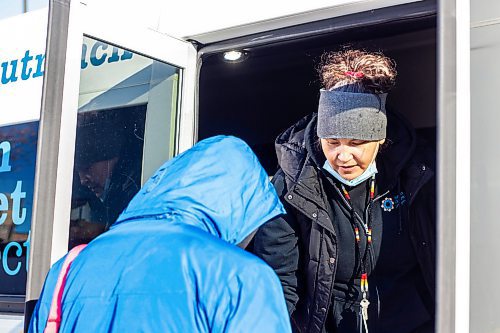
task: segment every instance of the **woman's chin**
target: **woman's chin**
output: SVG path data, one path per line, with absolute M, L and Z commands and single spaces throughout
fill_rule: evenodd
M 346 180 L 350 181 L 356 178 L 362 174 L 362 173 L 357 172 L 354 170 L 350 170 L 346 171 L 338 170 L 341 172 L 337 172 L 341 175 L 340 176 Z

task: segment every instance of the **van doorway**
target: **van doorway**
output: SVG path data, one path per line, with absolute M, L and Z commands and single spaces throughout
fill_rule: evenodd
M 220 45 L 210 45 L 200 50 L 203 54 L 200 74 L 198 140 L 219 134 L 234 135 L 243 139 L 251 146 L 269 175 L 273 175 L 278 167 L 273 141 L 282 132 L 301 118 L 317 110 L 319 97 L 320 81 L 316 70 L 322 54 L 326 51 L 338 51 L 345 45 L 370 51 L 380 51 L 396 61 L 398 74 L 395 87 L 388 96 L 387 108 L 403 114 L 415 128 L 418 137 L 426 141 L 435 149 L 436 141 L 436 15 L 435 4 L 426 1 L 416 4 L 392 7 L 366 13 L 360 13 L 272 32 L 233 41 L 227 41 Z M 230 45 L 236 45 L 247 52 L 246 60 L 231 64 L 223 59 L 223 52 L 232 49 Z M 274 35 L 276 39 L 252 45 L 252 41 L 265 39 Z M 247 47 L 242 47 L 245 40 L 250 42 Z

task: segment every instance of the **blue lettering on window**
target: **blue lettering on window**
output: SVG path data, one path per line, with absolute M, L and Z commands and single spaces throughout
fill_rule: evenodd
M 121 57 L 122 62 L 124 60 L 132 59 L 131 58 L 133 57 L 133 53 L 128 51 L 124 51 L 124 52 Z
M 28 68 L 28 64 L 32 59 L 33 61 L 33 56 L 30 56 L 29 51 L 28 49 L 25 53 L 25 56 L 21 59 L 22 67 L 21 78 L 22 80 L 26 80 L 30 78 L 33 68 Z
M 108 47 L 112 45 L 105 44 L 107 43 L 97 41 L 90 48 L 90 55 L 89 52 L 89 47 L 85 42 L 82 47 L 81 64 L 81 69 L 86 69 L 90 63 L 92 66 L 96 67 L 100 66 L 105 63 L 107 58 L 107 63 L 113 63 L 121 61 L 128 60 L 133 58 L 133 53 L 129 51 L 124 50 L 114 46 L 110 48 Z
M 6 218 L 7 218 L 9 205 L 8 204 L 8 199 L 6 195 L 2 193 L 0 193 L 0 225 L 1 225 L 5 222 Z
M 4 85 L 16 82 L 19 78 L 24 81 L 34 78 L 42 77 L 44 73 L 45 54 L 32 54 L 30 50 L 26 50 L 21 58 L 17 59 L 10 59 L 0 63 L 0 84 Z M 89 46 L 85 42 L 82 46 L 81 65 L 81 69 L 85 69 L 89 67 L 89 63 L 95 67 L 100 66 L 106 62 L 111 63 L 128 60 L 133 58 L 134 53 L 114 46 L 110 48 L 109 45 L 103 42 L 97 41 L 92 46 L 89 53 Z
M 81 69 L 84 69 L 88 67 L 88 62 L 86 61 L 87 45 L 85 44 L 84 43 L 82 47 L 81 64 Z
M 45 55 L 43 54 L 38 54 L 40 55 L 36 55 L 37 64 L 36 71 L 33 75 L 32 77 L 34 78 L 43 76 L 44 72 L 43 70 L 43 66 L 45 58 Z
M 5 141 L 0 143 L 0 149 L 2 152 L 2 158 L 0 166 L 0 172 L 7 172 L 11 171 L 10 159 L 11 147 L 10 143 L 9 141 Z
M 30 249 L 30 231 L 26 240 L 23 244 L 23 245 L 26 249 L 26 263 L 25 267 L 26 273 L 28 270 L 29 257 Z
M 11 276 L 15 275 L 19 273 L 21 267 L 21 263 L 19 262 L 18 261 L 15 269 L 11 269 L 9 266 L 8 262 L 9 250 L 13 247 L 17 248 L 15 253 L 17 257 L 21 257 L 22 253 L 22 248 L 19 243 L 15 242 L 11 242 L 9 243 L 8 243 L 4 250 L 2 257 L 2 262 L 3 268 L 6 273 Z
M 116 62 L 120 60 L 120 58 L 118 54 L 119 50 L 117 47 L 113 47 L 113 51 L 112 55 L 108 58 L 108 63 L 111 63 Z
M 96 42 L 93 46 L 91 50 L 91 52 L 90 61 L 93 66 L 98 66 L 102 65 L 105 61 L 107 56 L 108 55 L 104 52 L 103 51 L 99 58 L 97 54 L 98 49 L 100 48 L 104 51 L 108 48 L 108 45 L 104 43 L 100 42 Z
M 26 199 L 26 192 L 21 191 L 22 185 L 22 181 L 17 181 L 15 190 L 11 193 L 12 205 L 12 221 L 15 225 L 19 225 L 23 224 L 26 218 L 26 208 L 22 207 L 22 199 Z M 4 223 L 6 219 L 9 208 L 9 203 L 8 199 L 6 195 L 0 192 L 0 225 Z
M 21 199 L 25 199 L 26 197 L 26 192 L 22 192 L 21 190 L 22 186 L 22 181 L 17 181 L 16 187 L 14 191 L 11 195 L 11 198 L 13 202 L 12 216 L 13 222 L 15 225 L 19 225 L 23 223 L 25 221 L 26 217 L 26 208 L 22 208 L 21 205 Z
M 3 62 L 1 65 L 2 69 L 1 82 L 2 84 L 6 84 L 10 82 L 14 82 L 17 81 L 16 70 L 17 72 L 17 66 L 18 60 L 13 60 L 11 61 L 10 62 L 10 77 L 8 77 L 9 67 L 9 62 Z

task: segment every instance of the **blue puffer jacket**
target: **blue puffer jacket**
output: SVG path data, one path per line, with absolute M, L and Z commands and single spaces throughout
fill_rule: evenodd
M 259 259 L 235 246 L 254 230 L 270 219 L 285 212 L 267 176 L 249 147 L 242 141 L 233 137 L 218 136 L 203 141 L 163 165 L 134 198 L 109 231 L 96 238 L 83 250 L 73 263 L 69 272 L 63 298 L 61 332 L 177 332 L 181 333 L 202 332 L 290 332 L 289 319 L 280 282 L 272 269 Z M 64 257 L 54 265 L 48 274 L 45 285 L 31 321 L 29 332 L 44 332 L 53 291 Z

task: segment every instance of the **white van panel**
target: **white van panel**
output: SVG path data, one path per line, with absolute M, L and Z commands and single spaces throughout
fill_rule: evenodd
M 24 328 L 23 325 L 24 321 L 24 317 L 21 315 L 1 315 L 0 313 L 0 332 L 7 333 L 22 333 Z
M 43 80 L 43 66 L 45 54 L 45 47 L 48 13 L 46 9 L 40 10 L 6 19 L 0 21 L 0 43 L 2 47 L 0 55 L 0 126 L 34 120 L 38 120 L 40 116 L 42 86 Z
M 172 12 L 172 7 L 169 3 L 162 12 L 158 29 L 163 32 L 181 36 L 188 39 L 192 39 L 205 44 L 250 34 L 252 34 L 334 17 L 391 6 L 407 3 L 421 1 L 419 0 L 338 0 L 330 1 L 326 0 L 308 1 L 298 0 L 282 2 L 261 0 L 257 1 L 240 1 L 236 6 L 233 0 L 220 0 L 215 2 L 199 2 L 197 10 L 193 10 L 189 1 L 175 1 L 177 8 Z M 186 20 L 185 17 L 193 17 L 193 20 Z M 177 13 L 184 13 L 184 15 L 177 15 Z
M 496 0 L 473 0 L 471 3 L 471 13 L 470 11 L 472 25 L 476 24 L 483 21 L 487 21 L 500 18 L 500 1 Z
M 500 113 L 498 109 L 498 92 L 500 73 L 498 62 L 500 55 L 500 24 L 471 29 L 471 208 L 471 225 L 470 302 L 470 332 L 500 332 L 499 306 L 496 302 L 500 297 L 500 291 L 496 286 L 496 280 L 500 273 L 500 251 L 498 251 L 498 236 L 500 229 L 498 214 L 498 203 L 500 199 L 500 178 L 498 174 L 498 167 L 500 163 L 500 151 L 498 144 L 500 137 L 499 125 L 500 121 Z
M 233 1 L 227 0 L 205 1 L 180 1 L 146 0 L 141 1 L 141 6 L 137 6 L 137 2 L 132 0 L 85 0 L 89 11 L 112 13 L 118 14 L 123 22 L 132 21 L 137 25 L 143 25 L 177 38 L 193 39 L 203 43 L 207 43 L 299 24 L 354 13 L 349 10 L 350 5 L 356 4 L 355 12 L 420 1 L 422 0 L 324 0 L 308 1 L 300 0 L 278 1 L 259 0 L 253 1 Z

